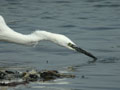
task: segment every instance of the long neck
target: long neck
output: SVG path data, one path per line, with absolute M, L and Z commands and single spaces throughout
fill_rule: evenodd
M 46 40 L 51 41 L 55 43 L 55 42 L 57 39 L 59 35 L 59 34 L 49 32 L 45 31 L 38 31 L 40 30 L 36 31 L 31 35 L 37 36 L 35 37 L 38 37 L 39 41 L 42 40 Z
M 3 30 L 1 31 L 0 32 L 0 40 L 1 40 L 14 43 L 28 45 L 33 45 L 37 43 L 42 40 L 48 40 L 54 42 L 52 40 L 56 39 L 54 38 L 55 34 L 49 32 L 43 31 L 36 31 L 30 34 L 26 35 L 16 32 L 10 28 L 6 25 L 2 25 L 2 27 L 0 27 L 0 30 Z
M 8 26 L 7 25 L 5 22 L 4 18 L 1 16 L 0 17 L 0 41 L 5 41 L 14 43 L 21 44 L 29 45 L 36 44 L 38 41 L 43 40 L 48 40 L 52 41 L 53 37 L 52 38 L 53 34 L 52 33 L 44 31 L 36 31 L 30 34 L 26 35 L 16 32 L 13 30 Z
M 27 45 L 31 45 L 36 43 L 37 40 L 38 42 L 38 37 L 36 37 L 36 36 L 31 34 L 27 35 L 26 35 L 16 32 L 10 28 L 6 25 L 2 25 L 2 27 L 0 27 L 0 31 L 1 29 L 0 34 L 0 39 L 1 41 L 5 41 L 14 43 Z

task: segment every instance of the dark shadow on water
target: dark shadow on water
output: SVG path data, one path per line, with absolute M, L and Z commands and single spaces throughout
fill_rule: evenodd
M 56 18 L 53 16 L 44 16 L 40 18 L 43 19 L 51 19 L 52 20 Z
M 85 0 L 83 1 L 91 3 L 96 2 L 101 2 L 106 0 Z
M 117 63 L 120 59 L 120 58 L 116 57 L 106 57 L 102 56 L 104 57 L 97 57 L 99 58 L 95 61 L 89 61 L 88 59 L 88 62 L 74 65 L 70 66 L 70 69 L 71 68 L 76 70 L 74 71 L 76 71 L 81 68 L 89 66 L 96 66 L 96 64 L 101 63 L 106 64 L 113 63 Z M 68 67 L 68 68 L 69 68 L 69 67 Z
M 117 27 L 112 27 L 108 26 L 110 27 L 91 27 L 93 28 L 89 27 L 81 27 L 82 29 L 91 30 L 96 30 L 94 31 L 103 30 L 109 30 L 120 29 Z
M 116 8 L 120 7 L 120 4 L 115 4 L 107 5 L 97 4 L 99 5 L 94 5 L 94 7 L 99 8 L 106 8 L 104 7 Z
M 21 0 L 4 0 L 8 2 L 8 5 L 17 5 L 21 4 Z
M 72 25 L 71 23 L 71 25 L 70 24 L 66 25 L 62 25 L 58 27 L 67 28 L 71 28 L 78 27 L 76 25 Z
M 71 1 L 63 0 L 60 0 L 52 2 L 55 3 L 59 3 L 57 4 L 63 3 L 64 4 L 71 3 Z
M 59 0 L 55 1 L 49 0 L 39 0 L 36 2 L 41 3 L 49 3 L 62 4 L 66 4 L 73 3 L 71 1 L 67 0 Z
M 94 50 L 96 52 L 101 52 L 105 53 L 112 52 L 120 52 L 119 50 L 117 50 L 111 49 L 113 50 L 107 49 L 91 49 Z
M 120 58 L 116 57 L 100 57 L 98 62 L 101 63 L 107 63 L 105 64 L 110 63 L 115 63 L 120 60 Z
M 88 61 L 84 63 L 73 65 L 67 67 L 69 71 L 78 71 L 78 69 L 89 66 L 95 66 L 97 62 L 98 61 L 93 61 L 95 60 L 91 61 Z

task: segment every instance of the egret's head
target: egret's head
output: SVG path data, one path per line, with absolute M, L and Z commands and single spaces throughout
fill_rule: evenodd
M 88 52 L 76 46 L 76 44 L 67 37 L 63 35 L 59 34 L 57 34 L 45 31 L 37 31 L 33 33 L 34 36 L 35 34 L 35 36 L 40 38 L 40 40 L 48 40 L 53 42 L 59 45 L 67 48 L 73 50 L 84 54 L 90 57 L 92 57 L 95 61 L 97 58 Z
M 53 35 L 54 39 L 51 39 L 53 42 L 59 45 L 72 50 L 76 50 L 69 45 L 69 44 L 76 45 L 76 44 L 67 37 L 63 35 L 59 34 L 57 34 Z
M 98 60 L 97 59 L 95 56 L 88 52 L 79 47 L 77 47 L 77 45 L 68 38 L 66 36 L 62 35 L 61 35 L 57 37 L 56 38 L 54 42 L 61 46 L 65 47 L 72 50 L 82 53 L 94 59 L 94 60 Z

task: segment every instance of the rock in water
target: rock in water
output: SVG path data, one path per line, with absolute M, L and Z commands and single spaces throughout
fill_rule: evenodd
M 54 80 L 60 78 L 74 78 L 75 76 L 75 75 L 60 73 L 56 70 L 43 70 L 39 71 L 35 70 L 28 71 L 28 70 L 24 72 L 14 71 L 7 70 L 4 70 L 0 71 L 0 86 L 16 86 L 22 84 L 26 84 L 30 82 L 41 81 L 47 81 Z

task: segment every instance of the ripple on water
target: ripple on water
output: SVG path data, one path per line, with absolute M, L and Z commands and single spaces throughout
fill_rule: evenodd
M 78 26 L 75 25 L 70 24 L 66 25 L 62 25 L 58 27 L 67 28 L 73 28 Z
M 107 5 L 103 4 L 96 4 L 98 5 L 94 5 L 94 7 L 99 8 L 103 8 L 107 7 L 114 8 L 120 7 L 120 4 L 113 4 L 109 5 L 105 4 Z
M 120 52 L 119 50 L 109 49 L 93 49 L 94 51 L 106 53 L 111 52 Z
M 80 16 L 82 17 L 78 17 L 75 19 L 80 19 L 84 20 L 89 19 L 88 17 L 84 17 Z
M 82 27 L 82 29 L 90 30 L 94 30 L 98 31 L 99 30 L 109 30 L 120 29 L 117 27 L 104 27 L 100 26 L 102 27 Z
M 55 1 L 52 3 L 71 3 L 71 1 L 60 0 L 59 1 Z
M 39 0 L 36 2 L 41 3 L 51 3 L 60 4 L 64 4 L 73 3 L 71 1 L 67 0 L 57 0 L 53 1 L 47 0 L 49 1 L 45 0 Z
M 103 58 L 99 58 L 99 62 L 102 63 L 116 63 L 119 59 L 120 61 L 120 58 L 116 57 L 103 57 L 105 58 L 101 57 Z
M 55 17 L 53 16 L 45 16 L 41 17 L 41 19 L 55 19 Z

